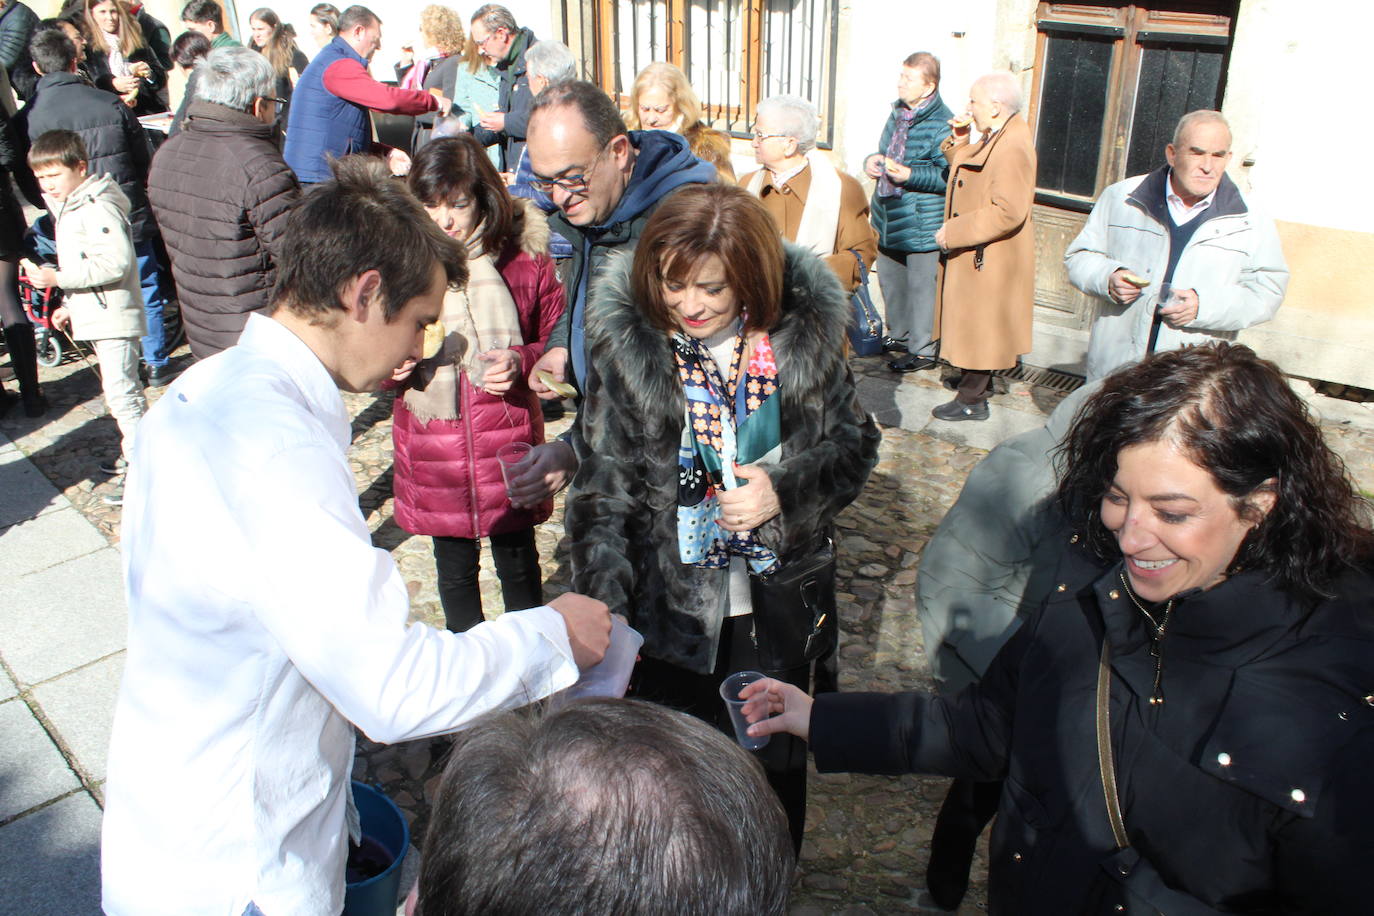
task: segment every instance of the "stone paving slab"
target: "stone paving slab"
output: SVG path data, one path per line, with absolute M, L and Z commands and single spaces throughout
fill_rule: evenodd
M 0 583 L 0 606 L 6 609 L 0 616 L 0 642 L 5 660 L 22 686 L 36 684 L 124 649 L 126 637 L 126 616 L 119 552 L 110 546 L 14 580 Z
M 69 505 L 59 492 L 17 448 L 0 453 L 0 527 L 6 527 L 59 509 Z
M 126 653 L 119 653 L 48 681 L 32 689 L 32 699 L 71 753 L 77 765 L 90 780 L 97 781 L 105 778 L 110 732 Z
M 61 795 L 80 788 L 80 783 L 53 742 L 22 699 L 15 698 L 0 704 L 0 791 L 0 823 Z M 0 862 L 13 857 L 0 855 Z M 5 905 L 4 897 L 0 894 L 0 906 Z
M 69 505 L 15 524 L 0 531 L 0 581 L 12 582 L 22 576 L 48 568 L 66 560 L 107 548 L 108 543 L 83 515 Z
M 0 856 L 0 914 L 7 916 L 100 916 L 99 840 L 101 811 L 89 795 L 83 792 L 66 798 L 0 829 L 0 848 L 7 852 Z

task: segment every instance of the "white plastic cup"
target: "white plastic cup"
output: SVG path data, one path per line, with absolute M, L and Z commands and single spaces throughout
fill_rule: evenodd
M 533 448 L 531 444 L 523 442 L 509 442 L 498 448 L 496 455 L 501 471 L 506 490 L 509 498 L 511 483 L 511 472 L 526 461 L 529 457 Z
M 746 718 L 743 709 L 746 701 L 739 697 L 740 691 L 746 686 L 757 681 L 766 679 L 767 675 L 756 671 L 741 671 L 730 675 L 720 685 L 720 694 L 728 709 L 738 742 L 744 749 L 753 751 L 762 749 L 770 742 L 770 736 L 755 737 L 747 733 L 750 724 Z
M 625 695 L 640 647 L 643 643 L 643 636 L 629 625 L 621 615 L 612 615 L 613 626 L 609 646 L 601 662 L 584 672 L 578 681 L 567 690 L 567 699 L 586 697 L 607 697 L 620 698 Z

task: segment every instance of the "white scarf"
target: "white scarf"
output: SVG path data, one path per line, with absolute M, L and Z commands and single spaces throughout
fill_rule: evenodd
M 811 173 L 811 182 L 796 236 L 792 241 L 822 256 L 833 254 L 838 231 L 839 215 L 842 188 L 838 172 L 825 154 L 814 148 L 805 154 Z M 770 171 L 762 167 L 752 177 L 747 188 L 750 193 L 759 197 Z

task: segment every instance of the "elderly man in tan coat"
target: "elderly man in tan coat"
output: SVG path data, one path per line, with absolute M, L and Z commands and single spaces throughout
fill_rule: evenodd
M 1019 114 L 1023 98 L 1015 75 L 996 71 L 979 78 L 972 87 L 966 114 L 951 120 L 952 134 L 941 147 L 950 165 L 946 196 L 945 221 L 934 237 L 942 252 L 933 336 L 940 341 L 940 356 L 964 371 L 954 401 L 935 407 L 931 414 L 942 421 L 983 420 L 989 416 L 987 397 L 993 371 L 1014 367 L 1019 355 L 1030 352 L 1035 254 L 1031 212 L 1036 176 L 1036 155 L 1029 126 Z M 970 143 L 971 127 L 982 135 L 980 142 Z

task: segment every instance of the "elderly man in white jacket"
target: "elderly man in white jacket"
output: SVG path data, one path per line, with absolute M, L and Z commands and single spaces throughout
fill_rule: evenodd
M 1104 190 L 1082 231 L 1066 251 L 1065 262 L 1073 286 L 1104 301 L 1092 325 L 1087 364 L 1089 382 L 1154 352 L 1233 336 L 1236 331 L 1269 320 L 1281 304 L 1289 275 L 1273 221 L 1253 211 L 1224 170 L 1232 155 L 1230 126 L 1218 112 L 1203 110 L 1183 115 L 1164 154 L 1168 163 L 1153 172 L 1116 183 Z

